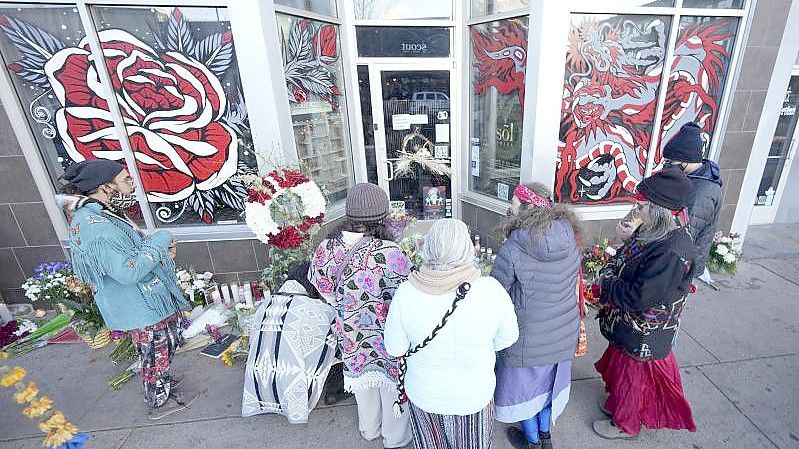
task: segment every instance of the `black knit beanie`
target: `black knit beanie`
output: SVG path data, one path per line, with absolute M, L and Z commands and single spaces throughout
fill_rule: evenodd
M 703 143 L 700 126 L 692 121 L 682 126 L 679 131 L 666 145 L 663 151 L 663 156 L 668 159 L 681 162 L 696 163 L 701 162 L 703 157 Z
M 693 185 L 684 173 L 677 166 L 667 166 L 664 169 L 641 181 L 636 190 L 653 203 L 671 210 L 678 210 L 687 206 Z
M 63 176 L 64 180 L 76 186 L 81 193 L 87 193 L 92 191 L 104 184 L 111 182 L 125 167 L 119 163 L 115 161 L 104 159 L 93 159 L 80 162 L 67 167 Z
M 389 201 L 385 192 L 378 185 L 367 183 L 358 183 L 348 193 L 346 200 L 345 212 L 348 219 L 352 221 L 365 223 L 378 222 L 387 216 L 389 207 Z

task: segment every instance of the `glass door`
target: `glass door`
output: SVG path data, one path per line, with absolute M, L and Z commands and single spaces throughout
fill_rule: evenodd
M 773 222 L 785 187 L 785 175 L 789 172 L 793 158 L 797 149 L 797 137 L 799 133 L 797 129 L 799 100 L 799 70 L 795 69 L 786 92 L 780 113 L 777 126 L 758 190 L 755 207 L 750 222 L 754 224 L 769 223 Z
M 380 185 L 389 193 L 392 211 L 406 213 L 420 220 L 431 220 L 452 216 L 452 161 L 451 70 L 410 70 L 407 66 L 377 64 L 370 66 L 370 79 L 376 155 Z

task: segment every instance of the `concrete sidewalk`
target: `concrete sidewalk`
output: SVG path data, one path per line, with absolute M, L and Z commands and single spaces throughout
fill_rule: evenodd
M 596 405 L 602 393 L 601 382 L 591 364 L 599 358 L 606 345 L 593 320 L 588 320 L 590 355 L 575 361 L 570 403 L 553 430 L 556 448 L 679 448 L 700 449 L 731 448 L 799 448 L 799 325 L 797 292 L 799 288 L 799 225 L 751 228 L 738 274 L 733 278 L 718 276 L 720 292 L 703 287 L 690 300 L 684 315 L 676 356 L 681 363 L 685 390 L 692 405 L 698 432 L 643 431 L 639 440 L 626 442 L 602 440 L 591 431 L 591 422 L 602 417 Z M 331 407 L 320 406 L 311 415 L 308 425 L 290 426 L 283 417 L 274 415 L 240 418 L 243 362 L 229 369 L 220 362 L 194 353 L 178 356 L 175 365 L 203 393 L 191 410 L 177 413 L 156 423 L 148 421 L 137 379 L 118 392 L 107 388 L 106 381 L 116 370 L 105 357 L 107 350 L 92 351 L 81 345 L 47 346 L 15 361 L 25 367 L 44 393 L 49 395 L 70 420 L 93 435 L 88 447 L 96 449 L 185 448 L 381 448 L 380 442 L 366 442 L 358 435 L 356 410 L 351 400 Z M 0 449 L 41 448 L 41 434 L 11 400 L 11 391 L 0 390 Z M 498 425 L 495 448 L 509 448 L 502 425 Z

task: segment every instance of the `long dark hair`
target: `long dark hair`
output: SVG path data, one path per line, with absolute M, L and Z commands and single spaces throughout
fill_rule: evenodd
M 63 194 L 72 195 L 80 195 L 87 196 L 96 193 L 100 187 L 87 192 L 81 191 L 79 187 L 75 184 L 71 183 L 67 183 L 62 186 L 60 190 Z
M 576 237 L 582 235 L 583 226 L 581 221 L 569 205 L 560 203 L 553 203 L 550 209 L 534 206 L 523 201 L 517 214 L 508 216 L 502 219 L 499 225 L 494 232 L 501 239 L 508 238 L 513 230 L 529 228 L 531 231 L 530 236 L 533 241 L 546 232 L 554 221 L 564 220 L 570 223 Z M 552 196 L 551 191 L 539 182 L 524 184 L 531 190 L 540 196 L 551 200 Z
M 330 238 L 337 238 L 341 237 L 343 231 L 359 233 L 382 240 L 395 241 L 395 236 L 382 221 L 376 222 L 356 222 L 346 218 L 344 222 L 332 231 L 329 235 Z

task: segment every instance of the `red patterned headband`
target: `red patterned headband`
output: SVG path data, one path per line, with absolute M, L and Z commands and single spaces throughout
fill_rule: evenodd
M 551 209 L 552 205 L 550 201 L 536 193 L 532 190 L 523 184 L 519 184 L 514 190 L 513 195 L 519 198 L 523 202 L 530 204 L 536 207 L 539 207 L 547 209 Z

